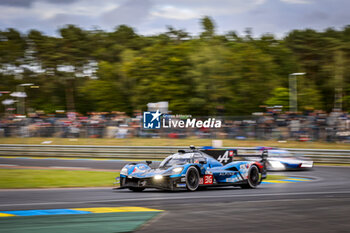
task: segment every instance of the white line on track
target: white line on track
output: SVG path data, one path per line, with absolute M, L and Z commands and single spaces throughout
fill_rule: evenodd
M 327 192 L 307 192 L 285 193 L 281 193 L 259 194 L 245 194 L 237 195 L 205 196 L 193 196 L 183 197 L 185 196 L 177 197 L 166 197 L 144 198 L 136 198 L 117 200 L 114 199 L 110 200 L 91 201 L 73 202 L 55 202 L 33 203 L 26 203 L 20 204 L 22 203 L 8 204 L 1 204 L 0 207 L 11 206 L 21 206 L 42 205 L 75 204 L 101 203 L 110 202 L 117 202 L 140 201 L 145 201 L 164 200 L 168 200 L 191 199 L 198 199 L 217 198 L 221 198 L 248 197 L 255 197 L 282 196 L 288 196 L 315 195 L 321 195 L 344 194 L 350 194 L 350 190 L 346 191 L 342 191 L 334 192 L 335 191 Z
M 11 164 L 0 164 L 0 166 L 17 166 L 19 165 Z

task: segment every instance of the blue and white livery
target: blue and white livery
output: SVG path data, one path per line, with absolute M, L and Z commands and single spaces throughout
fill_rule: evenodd
M 133 191 L 142 191 L 146 188 L 155 188 L 167 190 L 177 190 L 186 189 L 190 191 L 195 191 L 202 187 L 215 186 L 239 186 L 243 188 L 256 188 L 266 176 L 266 169 L 265 165 L 267 154 L 264 150 L 260 161 L 239 161 L 233 162 L 234 153 L 228 150 L 215 150 L 211 151 L 205 150 L 198 150 L 191 146 L 189 150 L 180 150 L 176 153 L 165 158 L 157 168 L 153 169 L 150 166 L 151 161 L 146 164 L 140 163 L 132 163 L 124 166 L 120 173 L 120 177 L 115 178 L 120 182 L 120 188 L 127 188 Z M 224 158 L 227 163 L 222 163 L 211 156 L 209 151 Z

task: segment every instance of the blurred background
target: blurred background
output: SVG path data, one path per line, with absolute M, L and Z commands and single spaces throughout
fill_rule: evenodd
M 339 29 L 329 28 L 321 32 L 310 29 L 291 31 L 280 39 L 271 33 L 257 37 L 252 35 L 252 31 L 247 29 L 246 34 L 240 35 L 233 31 L 225 34 L 217 34 L 214 19 L 204 16 L 200 21 L 202 32 L 198 35 L 192 35 L 184 30 L 179 30 L 170 26 L 162 33 L 152 36 L 139 35 L 129 26 L 121 25 L 111 32 L 100 30 L 85 30 L 77 26 L 67 25 L 59 29 L 57 36 L 51 36 L 34 29 L 24 33 L 12 28 L 0 31 L 0 93 L 1 106 L 0 137 L 105 137 L 114 138 L 137 137 L 164 137 L 185 138 L 191 136 L 202 138 L 271 139 L 283 140 L 292 139 L 305 141 L 316 140 L 329 141 L 348 141 L 350 137 L 349 123 L 350 93 L 349 59 L 350 53 L 350 26 Z M 173 114 L 190 114 L 194 117 L 213 116 L 224 121 L 222 129 L 215 129 L 143 131 L 141 125 L 141 112 L 147 110 L 147 103 L 166 101 L 169 106 L 167 110 Z
M 29 1 L 1 1 L 1 18 L 6 19 L 0 23 L 0 137 L 112 138 L 148 137 L 183 138 L 193 137 L 202 138 L 315 141 L 338 142 L 348 142 L 350 138 L 349 120 L 350 100 L 350 77 L 349 73 L 350 35 L 349 17 L 343 12 L 348 3 L 340 0 L 332 12 L 327 10 L 332 5 L 330 1 L 315 2 L 310 0 L 252 1 L 224 1 L 216 5 L 209 1 L 187 3 L 170 1 L 106 1 L 98 6 L 97 1 L 58 1 L 33 0 Z M 166 102 L 166 112 L 172 114 L 185 114 L 199 118 L 214 117 L 223 121 L 223 127 L 219 129 L 181 129 L 143 130 L 141 124 L 142 112 L 150 109 L 149 105 Z M 281 16 L 280 11 L 291 12 Z

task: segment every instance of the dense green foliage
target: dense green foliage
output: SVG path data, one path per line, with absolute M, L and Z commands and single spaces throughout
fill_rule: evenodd
M 112 33 L 99 30 L 89 31 L 70 25 L 60 29 L 58 37 L 48 36 L 35 30 L 22 34 L 14 29 L 0 30 L 0 91 L 15 91 L 20 83 L 35 83 L 40 89 L 26 87 L 27 97 L 27 108 L 52 112 L 58 109 L 75 110 L 83 113 L 91 111 L 124 111 L 131 115 L 134 110 L 144 110 L 148 102 L 169 101 L 172 113 L 199 115 L 236 115 L 249 114 L 255 111 L 262 111 L 261 105 L 282 105 L 288 111 L 288 75 L 295 72 L 306 72 L 306 76 L 298 76 L 298 106 L 300 110 L 309 109 L 323 109 L 331 112 L 337 100 L 339 106 L 348 111 L 350 107 L 350 76 L 348 71 L 350 54 L 350 25 L 340 30 L 330 29 L 320 32 L 310 29 L 292 31 L 280 40 L 269 34 L 254 39 L 249 29 L 243 37 L 232 31 L 224 35 L 216 34 L 214 22 L 207 16 L 201 20 L 203 31 L 198 37 L 191 37 L 189 33 L 169 27 L 165 33 L 153 36 L 144 36 L 136 34 L 132 28 L 124 25 L 118 26 Z M 2 95 L 0 101 L 10 97 Z M 0 110 L 4 112 L 4 105 Z

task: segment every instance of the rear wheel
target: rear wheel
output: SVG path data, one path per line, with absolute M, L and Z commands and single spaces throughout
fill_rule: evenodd
M 144 190 L 146 188 L 138 187 L 131 187 L 128 189 L 134 192 L 140 192 Z
M 198 189 L 200 179 L 198 170 L 195 167 L 191 166 L 193 167 L 189 167 L 186 173 L 186 185 L 188 190 L 190 191 L 194 191 Z
M 261 182 L 261 175 L 257 166 L 256 165 L 252 165 L 249 169 L 248 174 L 248 176 L 247 183 L 240 186 L 243 188 L 252 188 L 252 189 L 257 187 Z

